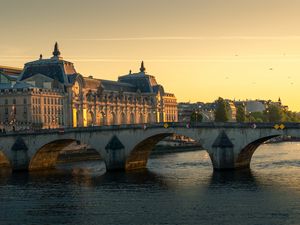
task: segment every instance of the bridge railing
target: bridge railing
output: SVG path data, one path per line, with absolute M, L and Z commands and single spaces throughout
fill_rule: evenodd
M 163 128 L 167 129 L 174 128 L 237 128 L 241 129 L 245 128 L 260 129 L 273 129 L 276 125 L 280 126 L 282 124 L 284 125 L 284 129 L 300 129 L 300 123 L 290 123 L 292 122 L 284 123 L 246 123 L 228 122 L 222 123 L 224 122 L 205 122 L 195 123 L 173 122 L 165 122 L 167 123 L 161 122 L 163 123 L 147 123 L 139 124 L 109 125 L 101 126 L 79 127 L 75 128 L 71 127 L 48 129 L 13 131 L 3 133 L 0 133 L 0 136 L 15 135 L 38 134 L 50 134 L 57 133 L 62 134 L 72 132 L 83 132 L 102 131 L 100 130 L 106 131 L 111 130 L 111 131 L 115 130 L 134 129 L 148 129 Z

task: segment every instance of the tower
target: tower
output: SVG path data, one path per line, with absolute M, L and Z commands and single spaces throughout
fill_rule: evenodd
M 141 64 L 140 71 L 141 72 L 145 73 L 146 69 L 144 66 L 144 62 L 142 60 Z
M 53 56 L 52 59 L 62 59 L 62 57 L 60 57 L 61 53 L 59 50 L 57 41 L 54 46 Z

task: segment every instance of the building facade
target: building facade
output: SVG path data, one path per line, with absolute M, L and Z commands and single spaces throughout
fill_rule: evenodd
M 25 64 L 24 68 L 17 79 L 0 83 L 0 125 L 8 129 L 41 128 L 79 127 L 109 125 L 147 123 L 166 122 L 177 122 L 177 103 L 175 95 L 170 93 L 166 93 L 162 85 L 158 84 L 154 76 L 147 74 L 143 61 L 141 65 L 140 72 L 127 74 L 119 77 L 117 81 L 98 79 L 92 76 L 86 77 L 77 72 L 72 62 L 64 61 L 61 55 L 56 42 L 54 49 L 53 56 L 49 59 L 43 59 L 42 55 L 38 60 L 31 62 Z M 7 74 L 0 74 L 0 78 L 7 79 Z

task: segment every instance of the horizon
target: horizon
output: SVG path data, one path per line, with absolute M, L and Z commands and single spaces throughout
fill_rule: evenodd
M 300 82 L 300 66 L 300 30 L 296 28 L 300 17 L 297 10 L 300 6 L 300 2 L 293 0 L 287 5 L 283 0 L 267 0 L 263 2 L 256 0 L 250 2 L 230 0 L 225 3 L 221 1 L 174 0 L 171 4 L 164 0 L 151 2 L 132 0 L 121 2 L 114 0 L 112 2 L 88 0 L 83 6 L 79 0 L 72 1 L 68 0 L 45 2 L 30 0 L 23 2 L 3 0 L 1 5 L 5 10 L 0 16 L 0 22 L 5 31 L 2 35 L 0 46 L 0 65 L 23 68 L 24 63 L 38 59 L 41 53 L 46 59 L 51 55 L 55 41 L 58 41 L 63 58 L 74 63 L 76 70 L 86 76 L 92 75 L 96 78 L 114 80 L 122 74 L 127 74 L 129 70 L 139 71 L 140 61 L 144 60 L 147 73 L 155 76 L 168 92 L 174 93 L 179 102 L 211 102 L 220 97 L 231 99 L 260 99 L 276 101 L 280 97 L 284 105 L 288 105 L 291 111 L 300 111 L 300 105 L 296 95 Z M 14 17 L 9 13 L 14 10 Z

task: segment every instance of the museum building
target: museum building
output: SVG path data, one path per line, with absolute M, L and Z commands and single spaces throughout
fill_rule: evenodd
M 49 59 L 43 59 L 42 54 L 38 60 L 26 63 L 23 70 L 19 70 L 15 68 L 0 67 L 0 128 L 13 129 L 44 128 L 77 127 L 126 124 L 135 124 L 165 122 L 177 122 L 177 101 L 175 95 L 170 93 L 165 92 L 163 86 L 158 84 L 154 76 L 147 74 L 143 62 L 141 63 L 140 72 L 136 73 L 129 72 L 129 74 L 119 76 L 117 81 L 99 79 L 92 76 L 85 77 L 77 72 L 72 62 L 65 61 L 61 56 L 57 42 L 54 47 L 53 56 Z

